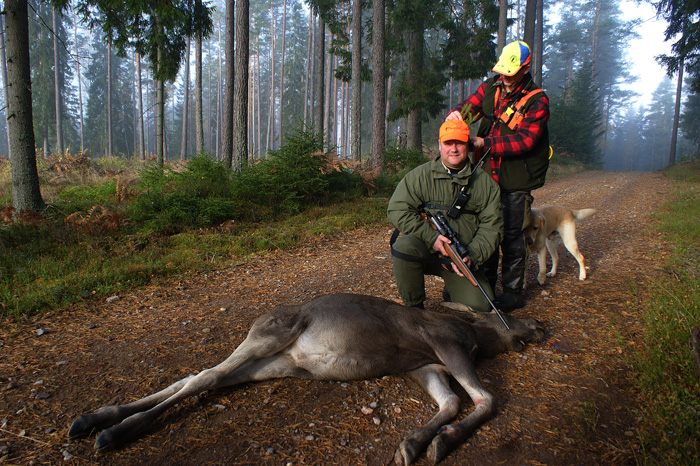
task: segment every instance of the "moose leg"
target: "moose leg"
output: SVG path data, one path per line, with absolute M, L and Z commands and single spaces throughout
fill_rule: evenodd
M 193 375 L 187 377 L 154 394 L 128 404 L 102 407 L 94 412 L 79 416 L 72 424 L 69 430 L 68 436 L 71 440 L 84 437 L 90 435 L 92 431 L 101 430 L 116 424 L 128 417 L 134 414 L 151 408 L 179 391 Z
M 395 464 L 406 466 L 413 462 L 419 454 L 423 452 L 441 427 L 456 417 L 459 411 L 460 399 L 450 388 L 446 370 L 443 365 L 432 364 L 420 368 L 407 374 L 422 386 L 431 397 L 438 403 L 439 411 L 427 424 L 414 430 L 408 434 L 398 447 L 394 458 Z
M 494 397 L 482 386 L 473 363 L 458 347 L 450 347 L 446 345 L 438 351 L 440 359 L 446 362 L 446 368 L 467 392 L 473 401 L 475 406 L 474 410 L 463 420 L 459 422 L 442 426 L 427 450 L 427 455 L 433 464 L 438 463 L 456 448 L 466 441 L 469 436 L 486 421 L 493 416 L 495 409 Z
M 241 344 L 226 360 L 214 367 L 204 370 L 195 376 L 187 379 L 179 390 L 149 409 L 131 415 L 119 423 L 101 432 L 95 443 L 95 448 L 102 453 L 118 447 L 142 434 L 150 424 L 166 410 L 184 399 L 210 389 L 222 386 L 227 377 L 261 359 L 269 359 L 293 344 L 306 327 L 307 322 L 300 321 L 294 313 L 271 313 L 256 321 L 247 337 Z

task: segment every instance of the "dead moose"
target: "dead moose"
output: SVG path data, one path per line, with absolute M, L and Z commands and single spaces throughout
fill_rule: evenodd
M 524 342 L 540 342 L 544 336 L 543 324 L 535 320 L 504 316 L 510 329 L 506 329 L 495 313 L 476 313 L 466 306 L 453 303 L 443 303 L 451 311 L 437 312 L 408 307 L 380 298 L 351 294 L 334 294 L 320 297 L 305 304 L 279 307 L 257 320 L 240 346 L 225 360 L 214 367 L 183 379 L 159 392 L 128 404 L 104 407 L 76 418 L 69 431 L 70 440 L 85 436 L 102 429 L 94 446 L 100 453 L 116 448 L 140 436 L 155 419 L 167 409 L 186 398 L 211 389 L 282 377 L 298 377 L 323 380 L 347 381 L 381 377 L 404 372 L 418 382 L 437 403 L 439 410 L 428 423 L 410 432 L 398 446 L 394 459 L 398 465 L 410 465 L 423 451 L 433 463 L 437 463 L 465 441 L 467 437 L 494 414 L 495 400 L 479 381 L 474 364 L 476 357 L 490 357 L 509 350 L 522 351 Z M 459 413 L 460 399 L 449 386 L 448 375 L 452 375 L 473 399 L 475 407 L 461 422 L 449 424 Z

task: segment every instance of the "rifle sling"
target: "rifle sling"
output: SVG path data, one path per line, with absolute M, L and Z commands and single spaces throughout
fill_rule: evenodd
M 399 229 L 395 229 L 391 237 L 390 242 L 390 247 L 392 256 L 393 256 L 406 261 L 415 262 L 427 263 L 442 264 L 448 265 L 452 263 L 452 260 L 448 257 L 423 257 L 406 254 L 396 250 L 393 246 L 400 233 Z

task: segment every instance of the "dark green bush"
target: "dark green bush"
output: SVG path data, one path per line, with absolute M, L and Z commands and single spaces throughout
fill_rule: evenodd
M 272 207 L 276 211 L 288 213 L 298 212 L 303 206 L 318 203 L 326 198 L 329 190 L 329 178 L 322 171 L 327 161 L 327 157 L 323 150 L 323 141 L 322 134 L 301 128 L 288 137 L 285 143 L 279 150 L 270 152 L 268 158 L 245 168 L 235 179 L 233 184 L 235 197 L 262 206 Z
M 226 220 L 237 217 L 233 196 L 229 172 L 221 163 L 217 162 L 209 155 L 203 154 L 191 159 L 182 172 L 153 165 L 145 169 L 141 174 L 139 187 L 140 193 L 129 207 L 129 216 L 135 224 L 142 225 L 147 230 L 165 233 L 179 232 L 187 228 L 206 227 L 219 224 Z

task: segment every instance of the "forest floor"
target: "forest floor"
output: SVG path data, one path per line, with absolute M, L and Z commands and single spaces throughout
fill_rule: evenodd
M 297 249 L 267 254 L 103 301 L 94 300 L 19 323 L 5 319 L 0 329 L 0 465 L 86 464 L 118 465 L 388 465 L 403 435 L 435 414 L 433 402 L 415 383 L 401 376 L 347 383 L 282 379 L 207 393 L 172 408 L 140 439 L 115 452 L 95 456 L 92 438 L 69 442 L 66 435 L 73 418 L 102 406 L 131 401 L 156 391 L 185 376 L 220 362 L 243 340 L 252 321 L 276 305 L 305 302 L 319 295 L 340 292 L 367 294 L 400 301 L 393 278 L 388 243 L 392 228 L 388 225 L 342 234 Z M 549 182 L 534 193 L 536 207 L 553 204 L 576 208 L 598 208 L 597 215 L 577 223 L 577 237 L 588 267 L 588 280 L 579 282 L 577 261 L 560 246 L 560 271 L 543 286 L 536 283 L 537 261 L 533 255 L 528 268 L 528 304 L 512 315 L 538 318 L 545 324 L 547 336 L 543 343 L 528 346 L 523 353 L 504 354 L 478 364 L 480 378 L 497 399 L 496 415 L 441 464 L 446 465 L 634 465 L 642 455 L 636 428 L 641 421 L 629 353 L 640 351 L 641 317 L 645 287 L 658 275 L 667 244 L 654 232 L 652 212 L 660 209 L 669 195 L 669 184 L 661 174 L 590 171 Z M 427 308 L 438 310 L 443 285 L 436 279 L 429 279 Z M 473 408 L 465 394 L 462 415 Z M 428 464 L 422 456 L 415 464 Z

